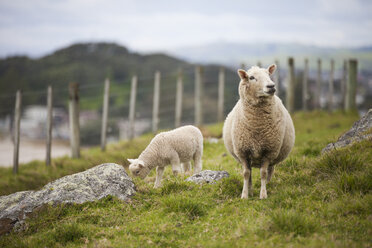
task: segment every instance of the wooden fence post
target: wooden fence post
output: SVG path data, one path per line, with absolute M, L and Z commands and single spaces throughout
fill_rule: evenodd
M 16 93 L 15 111 L 14 120 L 14 145 L 13 164 L 13 173 L 16 174 L 18 173 L 19 161 L 19 156 L 20 136 L 20 129 L 21 109 L 21 96 L 22 98 L 21 92 L 19 89 Z
M 53 105 L 52 101 L 53 97 L 52 90 L 52 86 L 49 85 L 47 91 L 47 114 L 46 133 L 46 165 L 49 166 L 50 166 L 51 162 L 51 155 L 52 137 L 52 133 L 53 113 Z
M 176 97 L 175 114 L 175 126 L 176 128 L 180 126 L 181 125 L 182 113 L 182 106 L 183 88 L 183 75 L 181 68 L 178 72 L 177 81 Z
M 279 96 L 280 94 L 281 87 L 280 82 L 280 72 L 279 61 L 277 60 L 275 60 L 276 68 L 277 68 L 275 73 L 274 76 L 274 81 L 276 85 L 276 95 Z
M 153 105 L 153 116 L 152 129 L 153 133 L 156 133 L 158 131 L 159 115 L 159 109 L 160 91 L 160 76 L 161 76 L 159 71 L 156 71 L 155 74 L 154 88 Z
M 262 66 L 262 64 L 259 60 L 257 63 L 257 66 L 261 68 Z
M 107 137 L 107 129 L 108 119 L 109 101 L 109 96 L 110 84 L 110 80 L 108 79 L 106 79 L 104 83 L 104 91 L 103 104 L 102 119 L 101 138 L 101 150 L 104 151 L 106 147 Z
M 335 60 L 331 59 L 330 64 L 330 72 L 329 79 L 328 96 L 328 110 L 332 112 L 334 103 L 333 105 L 334 86 L 334 61 Z
M 308 107 L 307 102 L 309 97 L 308 92 L 308 75 L 309 71 L 308 60 L 306 57 L 304 63 L 303 81 L 302 101 L 303 112 L 308 110 Z
M 316 88 L 315 101 L 315 105 L 316 109 L 320 109 L 321 105 L 320 103 L 321 99 L 321 94 L 322 80 L 321 63 L 321 59 L 318 59 L 317 62 L 317 73 Z
M 246 64 L 245 63 L 241 63 L 240 67 L 242 70 L 246 70 Z
M 357 78 L 357 60 L 355 59 L 350 59 L 348 62 L 348 78 L 346 88 L 346 93 L 345 110 L 347 111 L 351 111 L 356 110 L 356 98 Z
M 346 103 L 346 93 L 347 75 L 347 62 L 345 59 L 343 62 L 342 74 L 341 83 L 341 109 L 345 109 Z
M 201 126 L 203 123 L 202 101 L 203 91 L 202 74 L 202 70 L 201 66 L 197 66 L 195 69 L 195 125 L 197 126 Z
M 135 109 L 136 101 L 137 83 L 137 77 L 136 75 L 132 77 L 131 84 L 130 102 L 129 109 L 129 139 L 133 139 L 135 135 Z
M 70 132 L 70 136 L 71 154 L 72 158 L 79 158 L 80 156 L 80 136 L 79 115 L 79 88 L 77 83 L 70 83 L 69 86 L 69 116 Z
M 217 118 L 218 122 L 222 122 L 224 118 L 224 97 L 225 79 L 225 71 L 223 67 L 220 67 L 218 79 L 218 111 Z
M 294 64 L 294 60 L 291 56 L 288 60 L 288 64 L 289 68 L 288 73 L 289 71 L 288 83 L 287 87 L 286 106 L 290 114 L 294 112 L 294 107 L 295 81 Z

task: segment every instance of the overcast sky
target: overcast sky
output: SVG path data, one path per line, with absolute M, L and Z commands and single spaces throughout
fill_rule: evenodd
M 173 0 L 139 1 L 117 0 L 0 0 L 0 57 L 17 54 L 23 54 L 38 56 L 49 53 L 56 49 L 78 42 L 105 41 L 116 42 L 138 51 L 147 51 L 166 50 L 186 46 L 200 45 L 218 41 L 241 42 L 293 42 L 323 46 L 341 47 L 343 46 L 352 47 L 372 45 L 372 0 L 315 0 L 311 1 L 291 0 L 270 0 L 252 1 L 246 0 L 214 1 L 192 0 L 181 1 Z

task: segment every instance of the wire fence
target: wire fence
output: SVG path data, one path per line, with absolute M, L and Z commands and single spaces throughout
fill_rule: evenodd
M 350 71 L 346 71 L 342 68 L 334 71 L 324 69 L 321 74 L 320 90 L 317 86 L 318 71 L 311 71 L 305 76 L 302 68 L 295 70 L 295 75 L 293 79 L 287 74 L 287 69 L 282 66 L 276 82 L 280 97 L 286 104 L 288 109 L 287 97 L 290 91 L 294 92 L 295 97 L 293 110 L 303 110 L 303 97 L 308 103 L 308 109 L 325 108 L 331 103 L 332 109 L 345 109 L 346 93 L 357 89 L 349 88 L 357 83 L 351 81 Z M 201 74 L 202 82 L 202 99 L 195 99 L 197 88 L 195 87 L 196 71 L 193 67 L 183 68 L 182 75 L 183 86 L 182 101 L 182 112 L 181 125 L 194 124 L 197 116 L 195 112 L 196 104 L 201 104 L 203 124 L 217 123 L 218 119 L 219 83 L 218 76 L 220 72 L 220 66 L 203 66 Z M 104 77 L 101 83 L 94 83 L 79 86 L 79 100 L 80 138 L 83 145 L 93 145 L 101 143 L 102 109 L 104 86 Z M 112 81 L 110 85 L 107 131 L 108 142 L 130 138 L 129 117 L 131 82 L 129 76 L 125 81 Z M 33 138 L 45 139 L 46 114 L 46 90 L 38 90 L 36 91 L 22 91 L 22 97 L 35 97 L 22 103 L 21 135 L 29 135 Z M 138 80 L 136 93 L 135 112 L 135 124 L 133 137 L 151 131 L 154 118 L 153 106 L 154 102 L 154 75 L 138 75 Z M 175 128 L 176 96 L 178 71 L 166 74 L 160 74 L 159 110 L 158 115 L 159 122 L 157 126 L 159 130 Z M 67 85 L 63 87 L 53 87 L 53 96 L 57 96 L 53 102 L 53 138 L 64 139 L 69 139 L 71 134 L 68 119 L 69 90 Z M 224 74 L 224 107 L 222 116 L 226 116 L 239 98 L 238 91 L 239 78 L 234 70 L 225 67 Z M 14 117 L 9 115 L 0 121 L 1 130 L 2 134 L 12 134 L 14 130 Z M 0 95 L 0 99 L 15 102 L 15 95 Z M 0 116 L 5 113 L 13 112 L 12 108 L 0 108 Z M 329 103 L 330 84 L 333 88 L 333 102 Z M 304 77 L 308 77 L 306 91 L 303 87 Z M 320 92 L 319 103 L 315 102 L 317 92 Z M 289 90 L 290 80 L 294 81 L 294 87 Z M 355 97 L 352 101 L 356 102 Z

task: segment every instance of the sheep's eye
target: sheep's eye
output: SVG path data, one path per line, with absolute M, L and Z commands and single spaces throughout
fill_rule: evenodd
M 136 171 L 136 174 L 139 174 L 140 171 Z
M 254 80 L 256 78 L 254 76 L 250 76 L 249 79 L 250 80 Z

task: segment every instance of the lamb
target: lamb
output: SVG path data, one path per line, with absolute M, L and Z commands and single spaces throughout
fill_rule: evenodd
M 203 139 L 202 133 L 196 126 L 188 125 L 166 132 L 159 133 L 152 139 L 150 143 L 137 159 L 127 159 L 130 162 L 129 169 L 134 176 L 138 176 L 144 179 L 149 174 L 152 169 L 156 167 L 156 178 L 154 188 L 157 188 L 161 186 L 161 181 L 165 166 L 171 163 L 174 176 L 181 172 L 180 162 L 185 172 L 191 170 L 191 160 L 194 159 L 194 173 L 199 173 L 202 169 Z
M 274 64 L 265 69 L 254 66 L 247 71 L 239 69 L 238 73 L 241 79 L 239 86 L 239 91 L 240 99 L 226 118 L 223 129 L 223 137 L 226 148 L 237 161 L 242 164 L 244 180 L 243 188 L 241 198 L 248 198 L 248 194 L 253 197 L 251 171 L 251 167 L 260 168 L 261 186 L 260 199 L 267 199 L 266 182 L 269 182 L 274 172 L 274 166 L 286 158 L 292 149 L 295 141 L 295 132 L 292 120 L 288 112 L 278 97 L 274 95 L 275 91 L 275 83 L 269 78 L 276 71 L 276 65 Z

